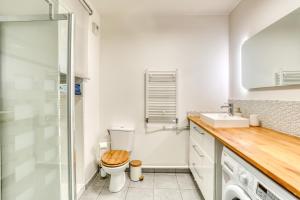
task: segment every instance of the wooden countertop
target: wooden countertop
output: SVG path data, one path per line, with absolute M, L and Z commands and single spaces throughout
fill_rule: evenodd
M 227 147 L 255 167 L 299 198 L 300 198 L 300 138 L 281 133 L 270 129 L 260 127 L 240 128 L 214 128 L 204 122 L 198 117 L 189 117 L 187 118 L 207 131 Z

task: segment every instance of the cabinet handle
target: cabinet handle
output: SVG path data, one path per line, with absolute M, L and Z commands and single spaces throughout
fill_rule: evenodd
M 196 164 L 194 163 L 191 164 L 193 165 L 195 170 L 197 174 L 200 179 L 203 179 L 203 176 L 200 175 L 196 167 Z
M 206 134 L 200 131 L 195 127 L 192 128 L 197 131 L 199 133 L 203 135 Z
M 201 152 L 200 154 L 200 150 L 198 150 L 198 146 L 197 145 L 193 145 L 193 147 L 196 152 L 200 157 L 204 157 L 204 156 Z

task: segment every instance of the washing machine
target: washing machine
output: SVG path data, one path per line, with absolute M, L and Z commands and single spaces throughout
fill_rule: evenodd
M 222 167 L 222 200 L 300 200 L 279 185 L 245 161 L 227 148 L 224 147 L 222 154 L 222 161 L 221 159 Z

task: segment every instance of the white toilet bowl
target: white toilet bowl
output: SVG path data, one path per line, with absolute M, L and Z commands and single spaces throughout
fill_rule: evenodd
M 126 183 L 125 170 L 128 166 L 129 161 L 128 163 L 127 161 L 124 165 L 117 167 L 108 167 L 103 165 L 102 168 L 106 173 L 111 175 L 110 180 L 109 187 L 109 191 L 112 192 L 117 192 L 121 191 L 125 184 Z
M 128 166 L 129 162 L 129 153 L 128 151 L 120 150 L 111 150 L 109 151 L 108 151 L 102 156 L 101 161 L 102 170 L 106 173 L 111 175 L 110 179 L 109 190 L 109 191 L 114 192 L 118 192 L 124 187 L 126 180 L 125 174 L 125 170 Z
M 111 146 L 110 144 L 110 150 L 106 151 L 101 157 L 100 165 L 101 167 L 101 176 L 105 176 L 106 173 L 111 175 L 109 186 L 109 192 L 119 192 L 124 186 L 126 182 L 125 171 L 129 164 L 130 158 L 130 154 L 132 151 L 134 135 L 134 129 L 130 128 L 120 127 L 116 127 L 108 130 L 110 137 Z

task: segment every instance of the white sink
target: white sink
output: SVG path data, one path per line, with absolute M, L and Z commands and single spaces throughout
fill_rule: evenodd
M 200 116 L 203 121 L 215 128 L 234 128 L 245 127 L 249 127 L 249 119 L 237 116 L 230 116 L 229 114 L 225 113 L 202 113 Z

